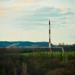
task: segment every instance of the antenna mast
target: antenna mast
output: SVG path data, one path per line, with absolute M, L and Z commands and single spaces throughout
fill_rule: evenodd
M 49 49 L 51 52 L 51 27 L 50 18 L 49 21 Z

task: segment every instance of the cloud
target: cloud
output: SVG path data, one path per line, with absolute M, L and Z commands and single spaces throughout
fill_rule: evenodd
M 6 14 L 6 12 L 4 8 L 2 7 L 0 7 L 0 16 L 5 16 Z
M 32 30 L 36 28 L 37 30 L 39 27 L 40 26 L 46 27 L 48 24 L 48 19 L 50 18 L 51 19 L 52 27 L 55 28 L 62 28 L 63 27 L 64 28 L 68 23 L 69 25 L 70 20 L 67 19 L 71 19 L 69 18 L 74 16 L 74 12 L 70 11 L 72 10 L 64 9 L 62 12 L 59 8 L 49 7 L 45 7 L 35 10 L 32 9 L 27 11 L 28 12 L 24 11 L 22 12 L 15 18 L 14 19 L 13 23 L 16 27 L 22 29 L 20 28 L 28 30 L 26 29 L 32 29 Z M 71 23 L 73 23 L 72 21 Z M 69 16 L 71 17 L 68 17 Z
M 62 4 L 62 1 L 57 0 L 57 2 L 56 4 L 56 0 L 6 0 L 8 1 L 4 0 L 1 2 L 0 0 L 0 37 L 1 35 L 0 40 L 25 40 L 40 41 L 38 40 L 42 41 L 45 40 L 43 41 L 48 41 L 48 23 L 49 17 L 51 21 L 51 25 L 52 33 L 51 31 L 52 42 L 56 42 L 55 41 L 59 42 L 63 41 L 61 42 L 69 42 L 70 39 L 70 42 L 74 42 L 75 32 L 75 11 L 70 4 L 67 6 L 71 8 L 67 8 L 63 3 L 65 2 L 64 0 Z M 51 2 L 53 1 L 54 3 Z M 67 4 L 66 2 L 65 4 Z M 17 37 L 19 38 L 16 38 Z
M 39 9 L 35 12 L 34 16 L 39 16 L 40 17 L 44 16 L 51 17 L 58 17 L 63 16 L 66 15 L 64 16 L 69 15 L 74 15 L 75 13 L 69 10 L 62 11 L 58 8 L 55 8 L 51 7 L 53 8 L 46 7 L 44 8 Z

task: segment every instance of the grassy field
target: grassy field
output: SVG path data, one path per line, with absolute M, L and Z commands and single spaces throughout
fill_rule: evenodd
M 65 53 L 59 52 L 39 52 L 25 53 L 10 53 L 2 55 L 2 57 L 0 54 L 0 60 L 8 60 L 9 63 L 7 63 L 6 70 L 7 70 L 10 72 L 11 73 L 10 71 L 12 71 L 10 70 L 14 67 L 11 65 L 15 65 L 15 69 L 16 68 L 17 68 L 16 66 L 18 66 L 18 68 L 20 68 L 19 72 L 22 73 L 17 75 L 21 75 L 75 75 L 75 70 L 74 72 L 75 68 L 75 51 L 72 52 L 63 52 Z M 6 72 L 6 74 L 4 75 L 8 75 L 7 71 Z M 0 69 L 1 72 L 2 70 L 3 69 L 1 68 Z M 0 75 L 3 75 L 2 72 L 1 73 Z M 0 65 L 0 68 L 1 66 L 2 67 L 2 65 Z M 9 74 L 11 75 L 13 74 L 11 74 Z M 14 74 L 16 75 L 18 74 Z
M 46 58 L 47 60 L 47 58 L 52 59 L 59 59 L 60 61 L 64 61 L 64 63 L 70 61 L 68 60 L 72 60 L 75 59 L 75 51 L 71 52 L 72 51 L 68 52 L 63 52 L 65 53 L 59 52 L 38 52 L 24 53 L 12 53 L 4 54 L 5 57 L 10 57 L 8 56 L 13 57 L 19 57 L 23 59 L 24 60 L 28 60 L 33 58 L 37 58 L 42 60 L 42 59 Z

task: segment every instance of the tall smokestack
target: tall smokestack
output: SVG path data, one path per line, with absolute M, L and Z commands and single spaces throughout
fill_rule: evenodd
M 50 18 L 49 21 L 49 49 L 51 52 L 51 27 Z

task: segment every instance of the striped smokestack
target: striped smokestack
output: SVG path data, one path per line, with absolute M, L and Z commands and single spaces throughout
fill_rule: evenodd
M 51 25 L 50 27 L 51 24 L 49 19 L 49 49 L 51 52 Z

